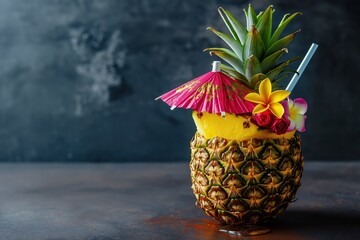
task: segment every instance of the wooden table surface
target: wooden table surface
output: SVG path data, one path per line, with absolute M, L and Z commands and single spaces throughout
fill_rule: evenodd
M 287 240 L 320 239 L 328 240 L 335 239 L 360 239 L 360 162 L 339 162 L 331 163 L 306 161 L 302 184 L 297 194 L 298 200 L 289 207 L 283 216 L 279 217 L 270 224 L 271 233 L 254 237 L 237 237 L 218 231 L 223 227 L 194 206 L 195 198 L 191 190 L 188 164 L 184 163 L 162 164 L 158 163 L 140 164 L 0 164 L 0 239 L 29 239 L 34 240 L 49 239 L 53 240 L 70 239 L 108 240 L 115 239 L 187 239 L 232 239 Z

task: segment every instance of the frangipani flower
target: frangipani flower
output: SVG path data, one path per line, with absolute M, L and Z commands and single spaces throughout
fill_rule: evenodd
M 293 100 L 289 99 L 287 101 L 283 101 L 282 104 L 284 108 L 285 112 L 285 116 L 291 121 L 290 125 L 287 131 L 292 131 L 295 129 L 300 132 L 302 132 L 306 131 L 305 124 L 306 115 L 303 115 L 306 113 L 308 106 L 306 101 L 302 98 L 298 98 Z
M 252 113 L 257 114 L 265 111 L 269 109 L 277 118 L 281 118 L 283 116 L 284 112 L 284 107 L 279 102 L 283 100 L 287 97 L 289 96 L 290 92 L 285 90 L 279 90 L 272 92 L 272 88 L 271 81 L 267 78 L 260 83 L 259 88 L 259 94 L 257 93 L 250 93 L 245 96 L 245 99 L 249 101 L 257 104 L 254 108 Z

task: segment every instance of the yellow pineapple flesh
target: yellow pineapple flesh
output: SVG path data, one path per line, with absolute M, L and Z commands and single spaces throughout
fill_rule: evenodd
M 275 133 L 271 132 L 267 129 L 261 128 L 256 125 L 250 121 L 250 115 L 241 115 L 227 114 L 223 116 L 216 114 L 211 114 L 206 112 L 200 113 L 196 111 L 193 111 L 192 116 L 196 126 L 198 132 L 208 139 L 215 137 L 222 137 L 228 139 L 235 139 L 240 141 L 245 140 L 252 138 L 268 138 L 272 139 L 277 138 L 291 138 L 295 135 L 295 130 L 284 134 L 279 135 Z

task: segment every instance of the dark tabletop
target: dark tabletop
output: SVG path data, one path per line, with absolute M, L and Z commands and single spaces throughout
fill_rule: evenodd
M 191 190 L 188 164 L 183 163 L 165 164 L 154 163 L 150 164 L 0 164 L 0 239 L 94 239 L 106 240 L 115 239 L 256 239 L 262 240 L 341 239 L 360 239 L 360 163 L 352 162 L 321 163 L 308 161 L 305 165 L 302 185 L 297 194 L 298 200 L 291 204 L 283 216 L 277 218 L 269 226 L 272 233 L 254 237 L 237 237 L 218 231 L 223 227 L 195 206 L 195 198 Z

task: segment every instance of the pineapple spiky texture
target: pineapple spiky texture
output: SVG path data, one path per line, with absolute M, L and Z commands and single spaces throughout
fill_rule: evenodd
M 223 72 L 240 81 L 251 88 L 257 90 L 259 84 L 263 79 L 268 78 L 272 81 L 274 89 L 278 89 L 282 87 L 282 81 L 291 75 L 289 74 L 296 71 L 289 69 L 289 63 L 300 59 L 296 58 L 281 60 L 288 51 L 286 47 L 294 38 L 300 30 L 288 35 L 281 37 L 283 32 L 287 26 L 297 15 L 302 15 L 299 11 L 293 14 L 285 14 L 275 30 L 272 29 L 274 8 L 270 6 L 264 11 L 256 14 L 252 6 L 249 4 L 248 10 L 244 10 L 246 18 L 246 25 L 243 24 L 228 11 L 222 8 L 218 9 L 219 13 L 228 29 L 231 35 L 220 32 L 211 27 L 208 28 L 224 41 L 228 46 L 228 48 L 213 47 L 203 50 L 208 51 L 211 55 L 215 55 L 224 60 L 228 64 L 222 64 L 221 69 Z
M 206 214 L 225 224 L 255 224 L 268 221 L 283 213 L 289 204 L 294 200 L 296 192 L 299 186 L 303 168 L 303 159 L 299 137 L 271 139 L 253 139 L 245 141 L 239 141 L 216 137 L 207 139 L 197 132 L 191 142 L 191 160 L 190 164 L 192 187 L 198 206 L 204 210 Z

